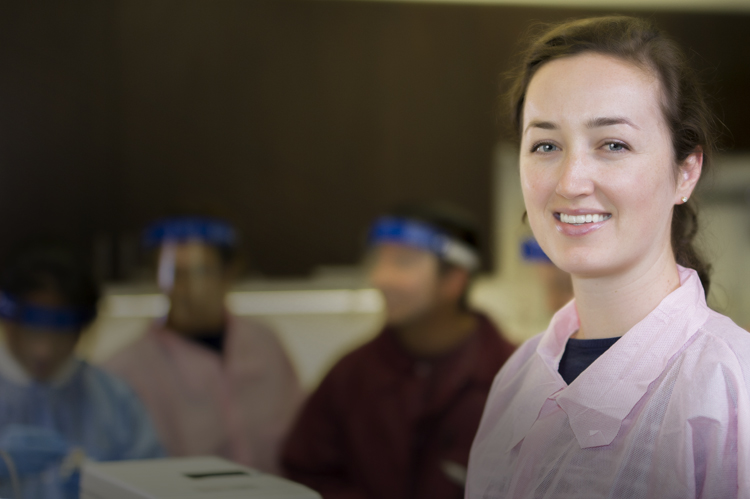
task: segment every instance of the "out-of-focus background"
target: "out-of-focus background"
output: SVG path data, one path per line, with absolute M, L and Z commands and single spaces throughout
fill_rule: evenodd
M 139 232 L 152 219 L 195 206 L 228 216 L 241 230 L 246 272 L 229 299 L 229 308 L 241 315 L 257 316 L 278 329 L 306 385 L 311 388 L 339 355 L 377 333 L 382 305 L 376 292 L 368 287 L 360 266 L 366 225 L 383 210 L 405 200 L 444 200 L 464 206 L 481 222 L 486 263 L 471 300 L 497 320 L 510 338 L 518 343 L 543 329 L 550 316 L 537 266 L 522 261 L 517 248 L 530 231 L 521 221 L 522 207 L 515 151 L 497 118 L 501 75 L 509 69 L 523 35 L 534 21 L 555 21 L 601 13 L 632 13 L 651 17 L 689 51 L 727 128 L 723 150 L 698 199 L 702 212 L 701 243 L 715 267 L 711 304 L 743 326 L 750 325 L 750 188 L 750 0 L 626 1 L 463 2 L 174 0 L 83 0 L 51 3 L 6 2 L 0 5 L 0 211 L 2 218 L 0 265 L 16 242 L 41 233 L 62 235 L 91 257 L 97 275 L 108 284 L 101 311 L 80 352 L 98 362 L 134 338 L 167 308 L 154 283 L 152 264 L 139 248 Z

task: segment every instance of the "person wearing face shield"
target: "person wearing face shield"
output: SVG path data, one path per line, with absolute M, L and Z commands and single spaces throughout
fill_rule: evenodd
M 521 256 L 523 261 L 536 267 L 537 275 L 543 284 L 547 312 L 548 311 L 551 315 L 568 303 L 573 297 L 573 292 L 571 279 L 569 274 L 555 266 L 534 238 L 530 237 L 521 242 Z
M 7 266 L 0 277 L 0 315 L 4 340 L 0 345 L 0 496 L 50 499 L 77 498 L 79 477 L 77 469 L 84 459 L 103 461 L 160 457 L 163 453 L 146 411 L 130 388 L 120 380 L 76 357 L 74 351 L 82 332 L 95 317 L 99 291 L 85 265 L 64 246 L 44 243 L 27 246 Z
M 167 316 L 154 322 L 143 336 L 108 360 L 104 367 L 128 381 L 142 399 L 154 420 L 159 435 L 170 456 L 217 455 L 260 470 L 277 472 L 279 446 L 303 398 L 297 375 L 275 333 L 264 325 L 234 316 L 226 311 L 225 299 L 236 272 L 235 258 L 237 237 L 234 228 L 223 220 L 201 217 L 182 217 L 162 220 L 148 228 L 144 237 L 145 246 L 158 250 L 158 284 L 170 301 Z
M 320 492 L 325 499 L 437 499 L 462 497 L 469 451 L 493 377 L 514 349 L 487 317 L 471 309 L 465 302 L 471 279 L 479 264 L 477 233 L 472 223 L 457 209 L 436 205 L 414 205 L 402 207 L 375 221 L 370 233 L 370 277 L 373 285 L 380 290 L 385 301 L 386 325 L 375 339 L 345 356 L 335 365 L 306 404 L 285 445 L 283 463 L 287 476 Z

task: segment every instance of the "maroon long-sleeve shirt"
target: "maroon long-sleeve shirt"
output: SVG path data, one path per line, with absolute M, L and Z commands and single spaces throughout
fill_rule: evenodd
M 289 477 L 320 492 L 327 499 L 463 499 L 461 476 L 467 465 L 471 446 L 493 378 L 514 348 L 485 316 L 478 315 L 477 328 L 467 341 L 451 353 L 438 359 L 425 360 L 413 357 L 401 347 L 393 330 L 386 327 L 375 339 L 347 355 L 334 366 L 304 407 L 287 441 L 282 457 L 284 470 Z

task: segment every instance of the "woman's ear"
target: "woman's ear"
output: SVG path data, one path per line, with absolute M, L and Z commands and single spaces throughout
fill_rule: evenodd
M 698 146 L 681 164 L 679 168 L 679 174 L 676 195 L 675 204 L 680 204 L 684 203 L 686 199 L 690 198 L 701 175 L 703 163 L 703 152 L 702 147 Z

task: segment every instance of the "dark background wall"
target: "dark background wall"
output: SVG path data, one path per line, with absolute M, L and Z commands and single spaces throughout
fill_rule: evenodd
M 61 234 L 90 252 L 95 234 L 111 226 L 116 212 L 122 204 L 118 201 L 116 176 L 121 169 L 118 94 L 116 74 L 119 64 L 115 34 L 116 8 L 114 4 L 93 1 L 84 3 L 66 2 L 32 3 L 8 2 L 0 3 L 0 227 L 0 257 L 4 257 L 10 248 L 29 237 L 49 233 Z
M 501 136 L 496 110 L 499 76 L 508 67 L 522 34 L 533 20 L 552 21 L 591 14 L 585 11 L 492 6 L 407 4 L 355 2 L 122 0 L 33 5 L 0 6 L 0 202 L 5 227 L 0 245 L 0 258 L 15 241 L 34 232 L 62 232 L 96 256 L 101 274 L 110 278 L 127 278 L 135 259 L 138 232 L 145 222 L 171 211 L 199 207 L 230 214 L 242 229 L 255 267 L 267 275 L 304 274 L 317 265 L 352 263 L 360 256 L 359 236 L 371 218 L 397 201 L 443 199 L 463 205 L 476 216 L 490 242 L 492 151 Z M 732 134 L 726 145 L 735 149 L 749 149 L 750 65 L 746 64 L 750 17 L 741 14 L 647 13 L 691 51 Z

